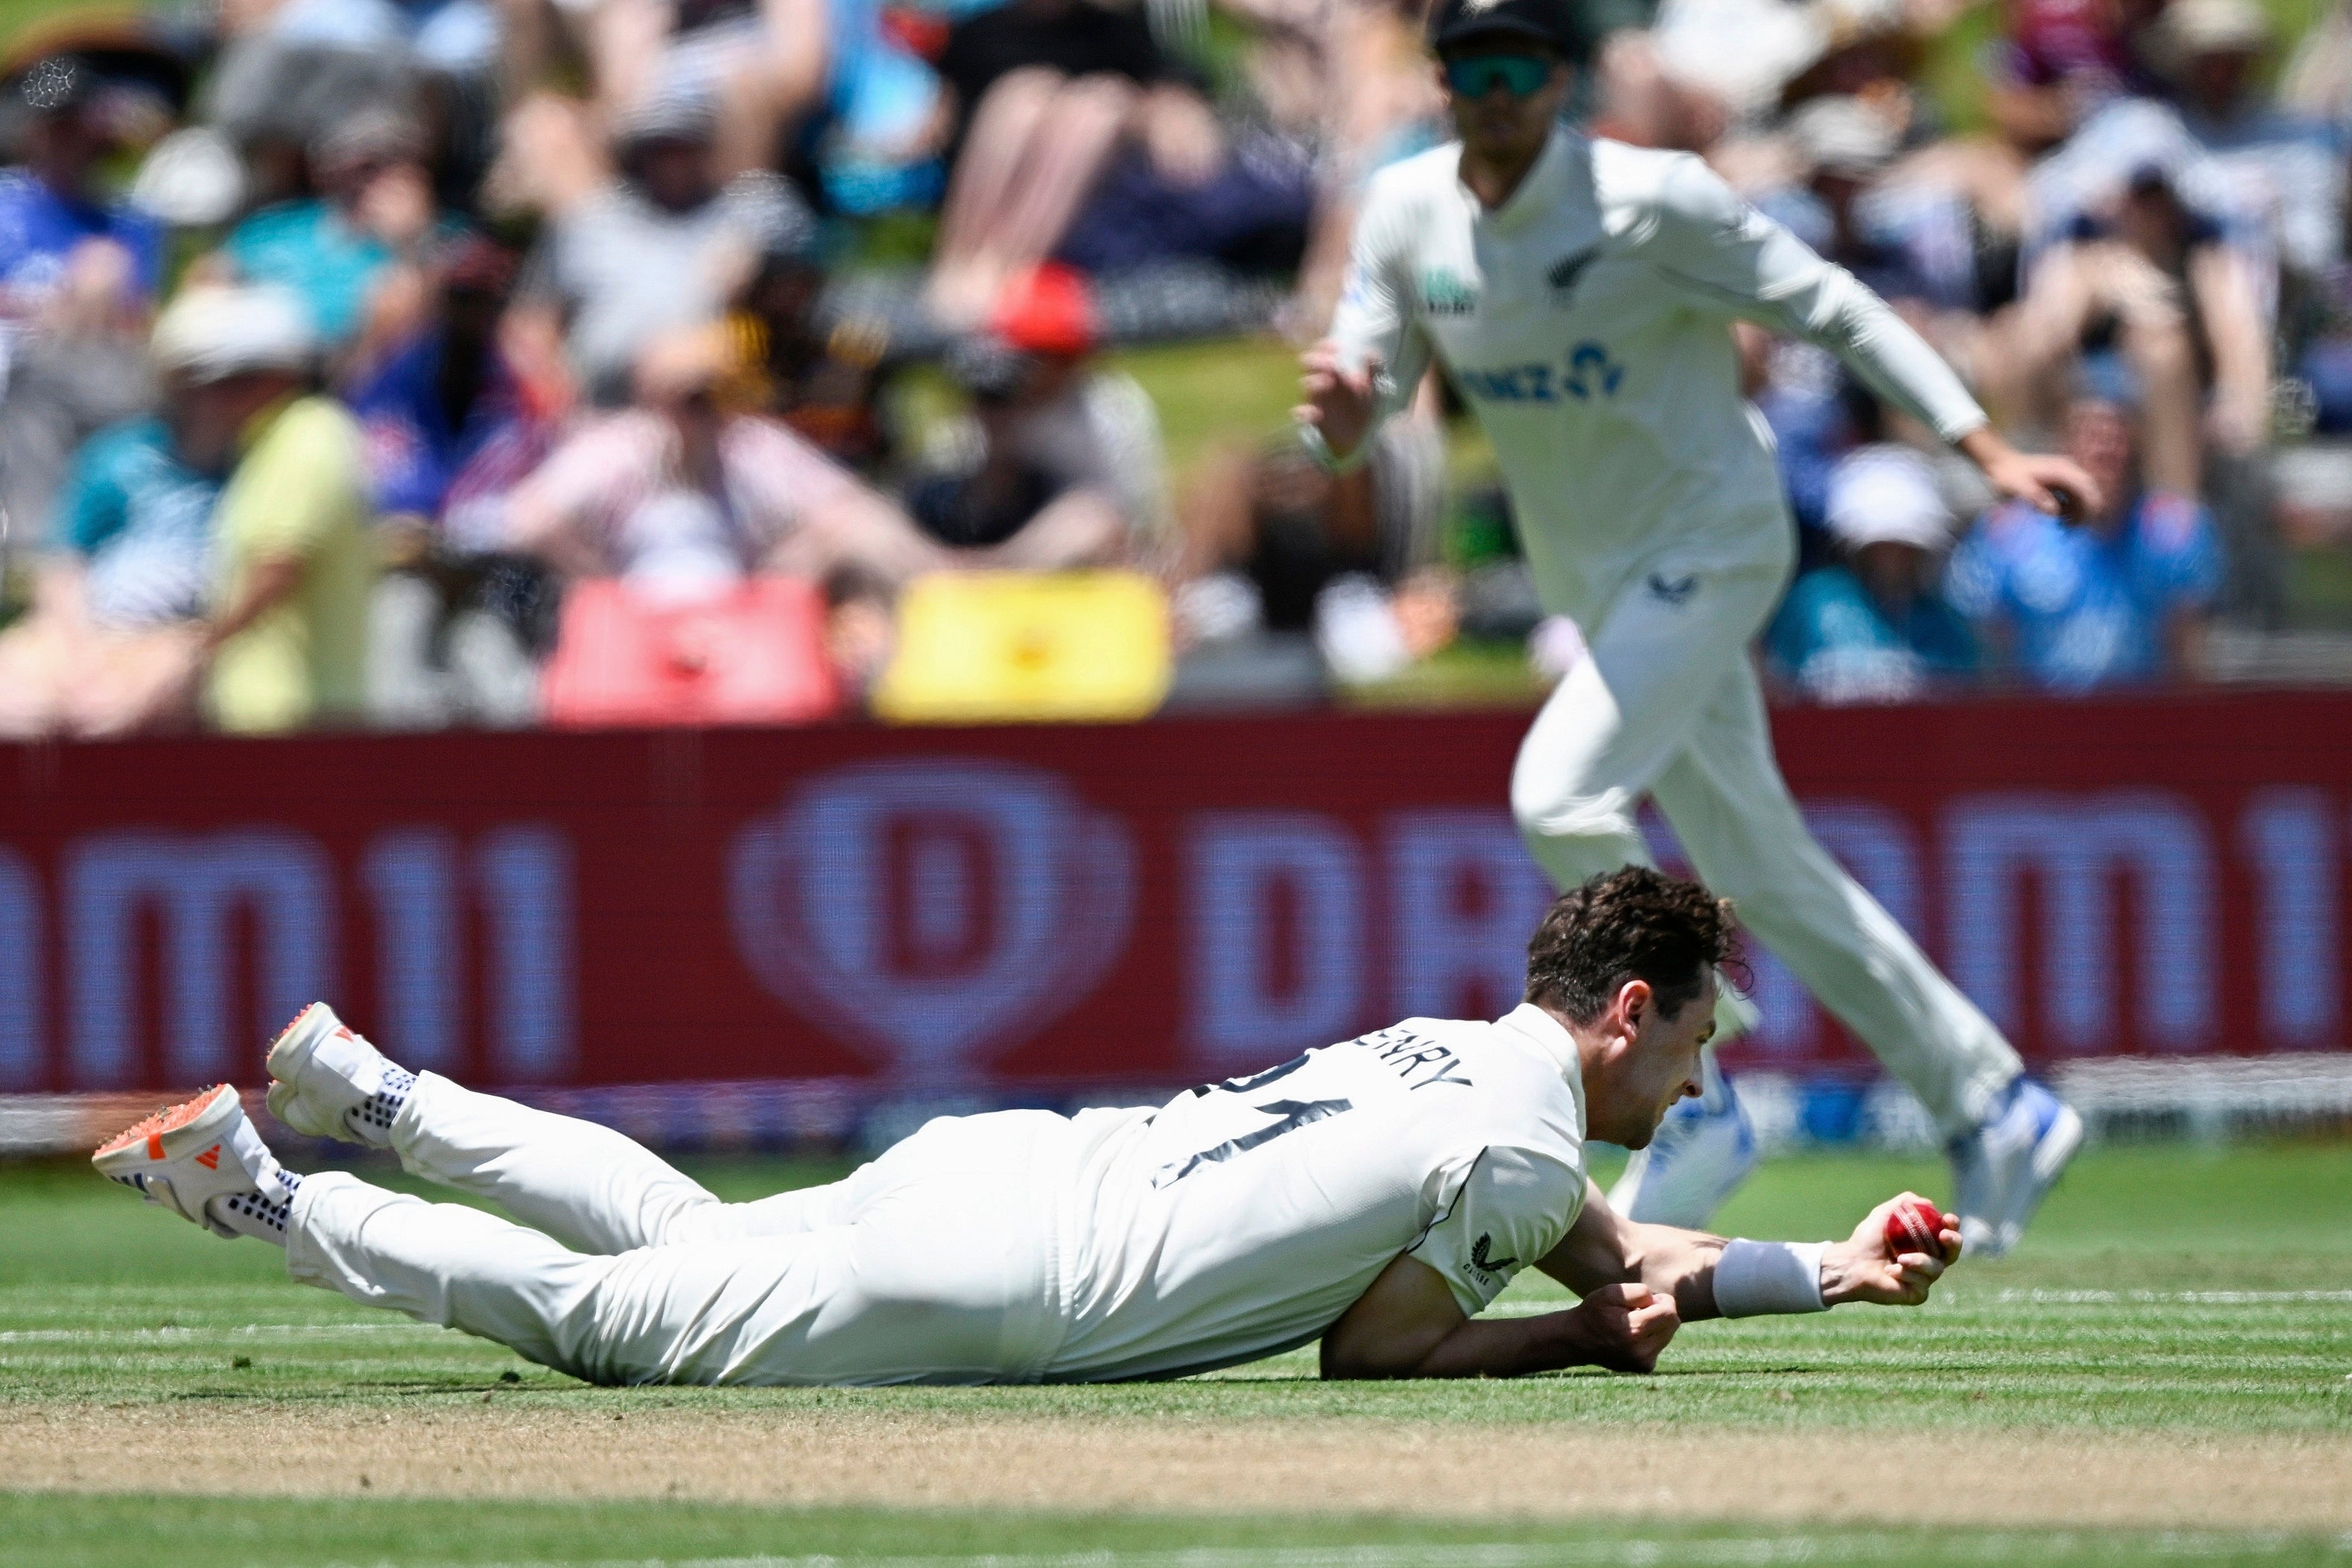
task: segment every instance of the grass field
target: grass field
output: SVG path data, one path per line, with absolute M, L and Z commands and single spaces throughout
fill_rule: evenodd
M 1116 1387 L 846 1391 L 589 1389 L 484 1343 L 380 1315 L 285 1280 L 268 1248 L 217 1242 L 68 1166 L 0 1170 L 0 1564 L 241 1564 L 913 1559 L 1008 1568 L 1165 1563 L 1168 1568 L 1530 1568 L 1551 1563 L 2352 1561 L 2352 1146 L 2293 1145 L 2252 1149 L 2123 1148 L 2084 1155 L 2017 1259 L 1964 1265 L 1928 1310 L 1694 1325 L 1652 1379 L 1574 1375 L 1510 1383 L 1321 1385 L 1307 1352 L 1187 1383 Z M 1776 1161 L 1735 1202 L 1722 1224 L 1748 1235 L 1826 1235 L 1895 1186 L 1938 1186 L 1933 1164 L 1858 1156 Z M 698 1173 L 732 1197 L 829 1172 L 731 1163 Z M 1540 1310 L 1548 1292 L 1522 1282 L 1497 1310 Z

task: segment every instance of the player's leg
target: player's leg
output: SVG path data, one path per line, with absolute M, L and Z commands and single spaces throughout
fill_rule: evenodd
M 606 1253 L 695 1239 L 789 1234 L 834 1223 L 839 1184 L 780 1194 L 752 1204 L 729 1205 L 618 1131 L 472 1091 L 436 1073 L 410 1074 L 342 1024 L 324 1004 L 312 1004 L 280 1035 L 269 1051 L 270 1107 L 278 1119 L 298 1132 L 392 1149 L 411 1173 L 488 1199 L 578 1252 Z
M 709 1240 L 604 1255 L 577 1253 L 541 1233 L 464 1206 L 429 1204 L 333 1171 L 302 1178 L 279 1166 L 226 1085 L 129 1129 L 93 1156 L 100 1172 L 225 1237 L 253 1236 L 286 1247 L 289 1274 L 369 1303 L 489 1338 L 541 1363 L 599 1383 L 866 1383 L 1031 1378 L 1060 1338 L 1050 1260 L 1055 1207 L 1031 1176 L 1033 1142 L 1049 1118 L 1010 1118 L 988 1134 L 931 1139 L 931 1159 L 899 1161 L 896 1185 L 873 1191 L 856 1222 L 782 1237 Z
M 1587 657 L 1570 672 L 1539 711 L 1517 753 L 1509 789 L 1513 814 L 1535 858 L 1561 890 L 1627 864 L 1652 862 L 1635 818 L 1641 800 L 1689 744 L 1709 696 L 1729 669 L 1745 667 L 1748 646 L 1779 599 L 1783 574 L 1774 566 L 1717 572 L 1669 567 L 1643 574 L 1587 632 Z M 1750 1024 L 1753 1014 L 1742 998 L 1725 987 L 1718 1010 L 1718 1036 L 1726 1039 Z M 1721 1078 L 1708 1059 L 1710 1100 L 1722 1098 Z
M 1738 904 L 1743 923 L 1916 1094 L 1953 1145 L 1959 1178 L 1957 1197 L 1973 1248 L 2006 1251 L 2081 1138 L 2080 1119 L 2024 1076 L 2021 1059 L 1990 1019 L 1935 967 L 1907 934 L 1811 836 L 1772 758 L 1768 717 L 1753 674 L 1743 664 L 1709 700 L 1687 751 L 1658 778 L 1652 790 L 1702 879 Z
M 1709 696 L 1729 669 L 1745 667 L 1748 644 L 1779 596 L 1783 575 L 1772 567 L 1725 571 L 1664 567 L 1641 574 L 1587 632 L 1588 657 L 1568 674 L 1538 715 L 1518 754 L 1510 788 L 1514 815 L 1539 862 L 1560 888 L 1650 857 L 1635 820 L 1640 800 L 1687 746 Z M 1753 1129 L 1710 1050 L 1703 1059 L 1705 1094 L 1673 1108 L 1646 1149 L 1636 1153 L 1609 1198 L 1622 1213 L 1645 1222 L 1697 1228 L 1752 1170 L 1759 1156 Z M 1727 985 L 1719 990 L 1717 1039 L 1728 1039 L 1752 1022 L 1752 1009 Z

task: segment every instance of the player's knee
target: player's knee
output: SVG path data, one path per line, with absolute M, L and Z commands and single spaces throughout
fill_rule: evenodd
M 1636 831 L 1630 795 L 1621 789 L 1607 789 L 1593 792 L 1563 786 L 1557 780 L 1529 777 L 1529 770 L 1522 769 L 1511 780 L 1510 801 L 1513 816 L 1522 833 L 1534 841 L 1593 841 L 1618 846 Z

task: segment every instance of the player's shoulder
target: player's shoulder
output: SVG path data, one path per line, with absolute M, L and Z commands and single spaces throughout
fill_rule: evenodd
M 1458 142 L 1446 142 L 1384 165 L 1367 180 L 1360 223 L 1407 225 L 1425 221 L 1457 183 L 1461 149 Z
M 1666 226 L 1695 223 L 1713 227 L 1738 218 L 1744 205 L 1724 180 L 1699 157 L 1692 153 L 1640 147 L 1599 137 L 1589 143 L 1594 197 L 1606 229 L 1638 240 Z

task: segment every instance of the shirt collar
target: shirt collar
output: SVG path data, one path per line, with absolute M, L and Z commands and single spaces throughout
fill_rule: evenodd
M 1464 199 L 1481 221 L 1502 233 L 1515 231 L 1554 204 L 1554 193 L 1574 160 L 1572 156 L 1580 139 L 1561 126 L 1553 128 L 1545 147 L 1515 190 L 1499 207 L 1489 210 L 1460 178 L 1458 148 L 1456 183 Z
M 1531 1002 L 1519 1005 L 1497 1021 L 1496 1027 L 1508 1030 L 1556 1064 L 1575 1097 L 1580 1123 L 1584 1110 L 1580 1057 L 1575 1039 L 1564 1025 L 1545 1009 Z

